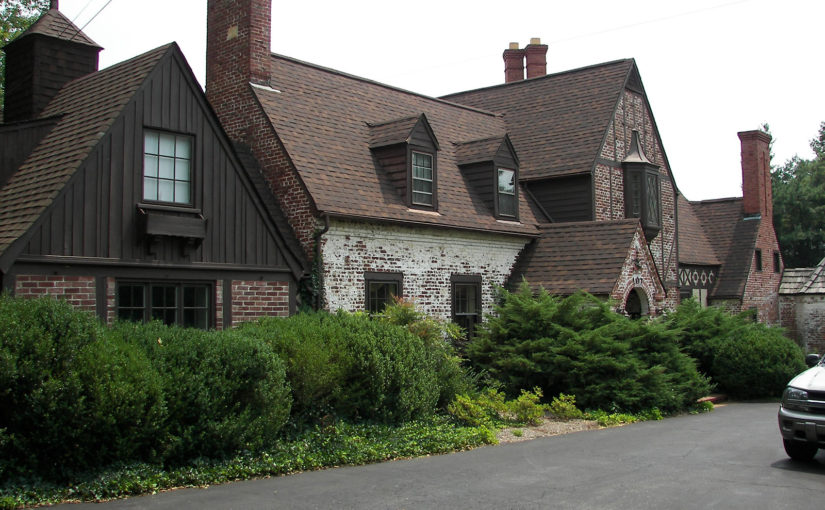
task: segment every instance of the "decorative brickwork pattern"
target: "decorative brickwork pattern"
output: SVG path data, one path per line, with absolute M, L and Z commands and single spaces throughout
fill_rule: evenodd
M 15 297 L 34 298 L 48 296 L 63 299 L 76 308 L 92 312 L 96 312 L 96 291 L 95 278 L 91 276 L 30 275 L 17 275 L 15 283 Z
M 647 311 L 650 316 L 660 315 L 668 305 L 663 287 L 657 274 L 654 260 L 644 240 L 644 235 L 640 226 L 635 235 L 620 275 L 610 297 L 618 304 L 617 308 L 619 312 L 625 312 L 625 305 L 631 291 L 635 289 L 647 299 Z
M 526 240 L 515 237 L 509 238 L 498 235 L 381 225 L 368 225 L 351 222 L 334 221 L 328 233 L 323 236 L 324 283 L 328 310 L 365 310 L 365 272 L 403 272 L 403 297 L 413 301 L 421 311 L 446 321 L 451 318 L 451 274 L 480 275 L 482 279 L 482 306 L 484 314 L 492 312 L 495 287 L 504 285 L 519 253 L 525 246 Z
M 773 252 L 779 252 L 779 247 L 771 221 L 763 219 L 760 223 L 755 248 L 762 251 L 762 266 L 761 271 L 756 267 L 757 262 L 755 256 L 751 255 L 751 265 L 742 302 L 742 310 L 756 308 L 759 321 L 768 324 L 779 324 L 779 311 L 778 292 L 781 279 L 781 267 L 779 272 L 773 272 Z
M 289 316 L 289 282 L 245 280 L 234 280 L 232 284 L 232 325 L 244 322 L 253 321 L 266 316 Z

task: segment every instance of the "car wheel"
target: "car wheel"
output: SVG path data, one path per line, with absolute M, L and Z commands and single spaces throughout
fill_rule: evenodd
M 783 439 L 784 448 L 788 456 L 792 459 L 799 461 L 809 461 L 813 459 L 817 452 L 818 448 L 814 445 L 807 443 L 791 440 Z

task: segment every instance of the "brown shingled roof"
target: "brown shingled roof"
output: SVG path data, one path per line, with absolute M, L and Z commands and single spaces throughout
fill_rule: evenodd
M 63 40 L 100 48 L 100 46 L 87 36 L 55 7 L 46 11 L 40 18 L 17 37 L 10 44 L 26 36 L 37 34 L 58 38 Z
M 67 84 L 42 113 L 41 118 L 56 117 L 60 118 L 51 132 L 37 147 L 0 191 L 0 255 L 4 254 L 13 242 L 26 233 L 64 187 L 66 183 L 88 156 L 154 67 L 174 47 L 172 43 Z
M 731 297 L 742 298 L 750 269 L 761 218 L 745 218 L 742 197 L 695 202 L 691 203 L 694 212 L 704 228 L 707 238 L 713 246 L 722 264 L 719 273 L 716 287 L 712 291 L 712 297 L 723 298 Z
M 825 294 L 825 258 L 823 258 L 815 268 L 786 268 L 783 273 L 779 291 L 780 294 Z
M 254 92 L 277 132 L 319 211 L 340 216 L 537 236 L 536 219 L 524 199 L 520 201 L 520 223 L 497 221 L 463 176 L 456 162 L 455 142 L 503 136 L 506 130 L 503 120 L 495 115 L 406 91 L 278 55 L 272 55 L 272 84 L 278 91 L 254 87 Z M 395 137 L 423 113 L 440 145 L 437 158 L 438 211 L 424 213 L 410 210 L 384 173 L 375 165 L 370 145 Z
M 720 265 L 720 260 L 712 244 L 706 236 L 705 229 L 694 211 L 694 204 L 688 201 L 683 195 L 679 194 L 677 198 L 678 214 L 679 264 L 706 265 Z
M 635 61 L 627 59 L 487 88 L 444 96 L 445 100 L 503 114 L 511 140 L 518 151 L 521 163 L 520 178 L 526 180 L 590 171 L 600 153 L 604 138 L 621 94 L 635 69 Z
M 552 294 L 569 295 L 581 289 L 596 295 L 609 295 L 616 285 L 636 233 L 640 226 L 638 219 L 628 219 L 598 222 L 578 222 L 545 224 L 541 225 L 541 236 L 531 244 L 519 258 L 511 278 L 511 284 L 518 284 L 523 277 L 534 288 L 543 287 Z

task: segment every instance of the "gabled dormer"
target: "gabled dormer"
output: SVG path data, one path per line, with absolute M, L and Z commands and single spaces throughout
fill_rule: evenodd
M 376 124 L 368 124 L 370 131 L 370 148 L 381 170 L 387 175 L 401 198 L 411 208 L 437 211 L 438 206 L 437 193 L 437 169 L 439 144 L 425 114 L 415 117 L 409 117 Z
M 659 166 L 654 164 L 646 157 L 640 143 L 638 131 L 632 130 L 632 136 L 631 147 L 626 157 L 622 162 L 624 173 L 625 207 L 625 218 L 639 218 L 647 240 L 652 240 L 661 229 L 662 221 L 660 181 Z
M 466 179 L 470 182 L 471 187 L 485 202 L 496 219 L 515 221 L 519 220 L 518 195 L 519 161 L 508 135 L 501 136 L 456 144 L 456 161 Z

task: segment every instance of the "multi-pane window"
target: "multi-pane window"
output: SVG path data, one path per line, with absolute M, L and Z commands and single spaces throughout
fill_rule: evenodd
M 365 275 L 366 293 L 366 308 L 369 313 L 381 313 L 387 305 L 392 303 L 394 298 L 402 296 L 402 275 L 399 273 L 369 273 Z
M 430 206 L 434 205 L 433 194 L 434 173 L 433 168 L 433 158 L 431 155 L 417 152 L 412 152 L 412 203 L 418 205 L 423 205 Z
M 649 164 L 625 163 L 625 210 L 627 218 L 639 218 L 648 241 L 654 238 L 658 233 L 661 227 L 661 199 L 658 167 Z
M 647 207 L 646 208 L 646 223 L 649 225 L 659 225 L 660 211 L 660 206 L 659 185 L 658 174 L 648 173 L 646 176 L 647 183 L 646 188 Z
M 144 136 L 144 161 L 143 200 L 166 202 L 178 204 L 192 204 L 192 137 L 184 135 L 146 130 Z
M 206 329 L 210 327 L 210 318 L 212 314 L 211 299 L 211 287 L 205 284 L 146 282 L 120 282 L 117 288 L 117 317 L 124 320 L 143 321 L 157 320 L 169 325 L 175 324 L 187 327 Z
M 517 217 L 517 206 L 515 180 L 515 171 L 506 169 L 498 169 L 497 182 L 498 210 L 499 216 Z
M 481 280 L 480 276 L 465 275 L 453 275 L 452 280 L 452 297 L 453 321 L 464 329 L 469 337 L 473 337 L 477 325 L 481 320 Z

